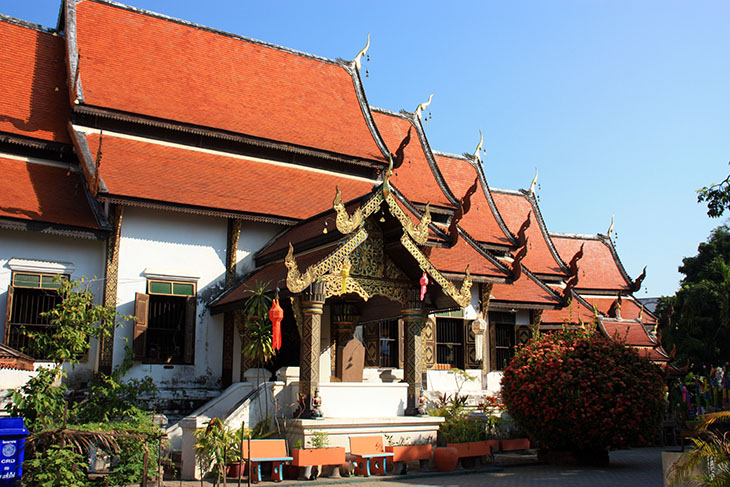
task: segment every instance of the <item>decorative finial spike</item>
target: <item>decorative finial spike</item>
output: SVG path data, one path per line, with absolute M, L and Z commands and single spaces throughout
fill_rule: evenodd
M 370 45 L 370 33 L 368 33 L 367 40 L 367 42 L 365 46 L 357 55 L 354 60 L 354 62 L 355 66 L 358 71 L 361 69 L 361 57 L 365 55 L 366 55 Z
M 536 172 L 533 180 L 530 186 L 529 190 L 530 194 L 534 196 L 535 194 L 535 189 L 538 179 L 538 171 L 536 167 Z
M 432 100 L 433 94 L 433 92 L 429 97 L 428 101 L 423 103 L 419 104 L 416 109 L 415 114 L 418 120 L 421 120 L 422 116 L 422 111 L 426 109 L 430 104 Z
M 477 161 L 481 162 L 481 158 L 480 151 L 482 150 L 483 144 L 483 135 L 481 129 L 479 129 L 480 137 L 480 141 L 473 154 L 473 156 Z

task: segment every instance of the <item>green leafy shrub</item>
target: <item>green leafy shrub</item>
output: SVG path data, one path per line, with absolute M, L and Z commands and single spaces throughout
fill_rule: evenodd
M 38 452 L 30 459 L 25 461 L 24 466 L 23 484 L 27 486 L 52 487 L 84 487 L 89 485 L 86 475 L 87 471 L 86 459 L 70 445 L 51 445 L 47 448 Z
M 587 330 L 564 330 L 551 334 L 545 334 L 520 349 L 504 372 L 502 383 L 502 399 L 509 413 L 518 425 L 544 447 L 561 450 L 600 450 L 612 447 L 649 444 L 654 438 L 661 422 L 665 389 L 660 370 L 630 347 Z

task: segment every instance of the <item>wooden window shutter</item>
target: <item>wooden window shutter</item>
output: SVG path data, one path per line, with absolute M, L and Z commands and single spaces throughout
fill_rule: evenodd
M 488 325 L 489 339 L 488 347 L 489 353 L 489 371 L 497 370 L 496 338 L 496 325 L 491 319 Z
M 464 368 L 479 368 L 481 361 L 476 360 L 476 343 L 475 336 L 472 329 L 472 320 L 464 320 L 464 329 L 463 333 L 465 345 L 464 356 Z
M 370 323 L 363 326 L 363 335 L 365 343 L 365 366 L 372 367 L 378 367 L 380 364 L 380 346 L 379 342 L 380 326 L 379 322 L 374 323 Z
M 195 296 L 186 298 L 185 324 L 184 333 L 184 354 L 183 361 L 187 364 L 194 364 L 194 358 L 195 332 L 197 304 L 196 304 L 197 300 Z
M 133 350 L 135 360 L 141 361 L 145 359 L 146 353 L 146 334 L 148 326 L 149 295 L 141 293 L 135 293 L 135 321 L 133 333 Z
M 404 354 L 405 332 L 404 323 L 403 319 L 399 319 L 398 322 L 397 336 L 398 350 L 398 367 L 402 369 L 404 366 Z
M 7 290 L 6 313 L 5 319 L 4 334 L 4 343 L 7 344 L 9 343 L 12 311 L 12 305 L 14 290 L 14 286 L 10 285 Z

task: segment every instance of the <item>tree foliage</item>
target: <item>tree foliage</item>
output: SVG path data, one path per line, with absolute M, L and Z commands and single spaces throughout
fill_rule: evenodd
M 662 298 L 657 308 L 660 319 L 660 327 L 662 342 L 665 348 L 675 354 L 675 363 L 679 366 L 689 365 L 690 370 L 701 372 L 703 365 L 722 364 L 730 357 L 730 228 L 724 225 L 713 230 L 708 240 L 699 245 L 697 255 L 685 258 L 678 270 L 685 276 L 681 281 L 681 287 L 674 296 Z
M 697 191 L 698 193 L 698 203 L 706 202 L 708 209 L 707 215 L 714 218 L 720 217 L 723 214 L 725 210 L 730 209 L 730 174 L 726 179 L 719 183 L 713 184 L 707 187 L 704 187 Z

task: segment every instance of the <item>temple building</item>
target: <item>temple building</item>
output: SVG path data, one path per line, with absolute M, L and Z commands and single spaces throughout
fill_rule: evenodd
M 450 368 L 465 369 L 477 379 L 464 390 L 475 395 L 497 392 L 502 371 L 518 348 L 536 331 L 589 323 L 664 366 L 670 360 L 652 332 L 656 319 L 633 297 L 643 278 L 629 278 L 608 235 L 588 236 L 549 233 L 532 187 L 519 191 L 490 188 L 478 153 L 458 155 L 431 150 L 422 120 L 426 102 L 412 111 L 395 112 L 369 106 L 359 71 L 362 52 L 350 61 L 327 59 L 104 0 L 63 0 L 57 27 L 48 28 L 0 15 L 0 66 L 6 77 L 0 105 L 0 169 L 0 336 L 5 345 L 32 357 L 32 347 L 23 330 L 41 331 L 51 326 L 39 315 L 58 303 L 53 277 L 86 278 L 99 302 L 116 306 L 119 313 L 136 317 L 116 329 L 113 336 L 97 343 L 68 379 L 82 385 L 97 371 L 110 372 L 129 352 L 135 360 L 128 377 L 152 376 L 159 389 L 161 408 L 176 417 L 214 416 L 256 390 L 255 364 L 241 352 L 248 342 L 244 306 L 257 286 L 278 297 L 283 310 L 282 348 L 268 367 L 289 400 L 297 403 L 302 435 L 312 430 L 307 418 L 321 413 L 333 428 L 380 428 L 374 418 L 387 418 L 402 431 L 435 431 L 438 421 L 418 417 L 419 403 L 430 394 L 454 388 Z M 384 399 L 366 411 L 352 404 L 375 393 Z M 171 436 L 184 443 L 183 420 Z M 226 418 L 244 417 L 238 408 Z

